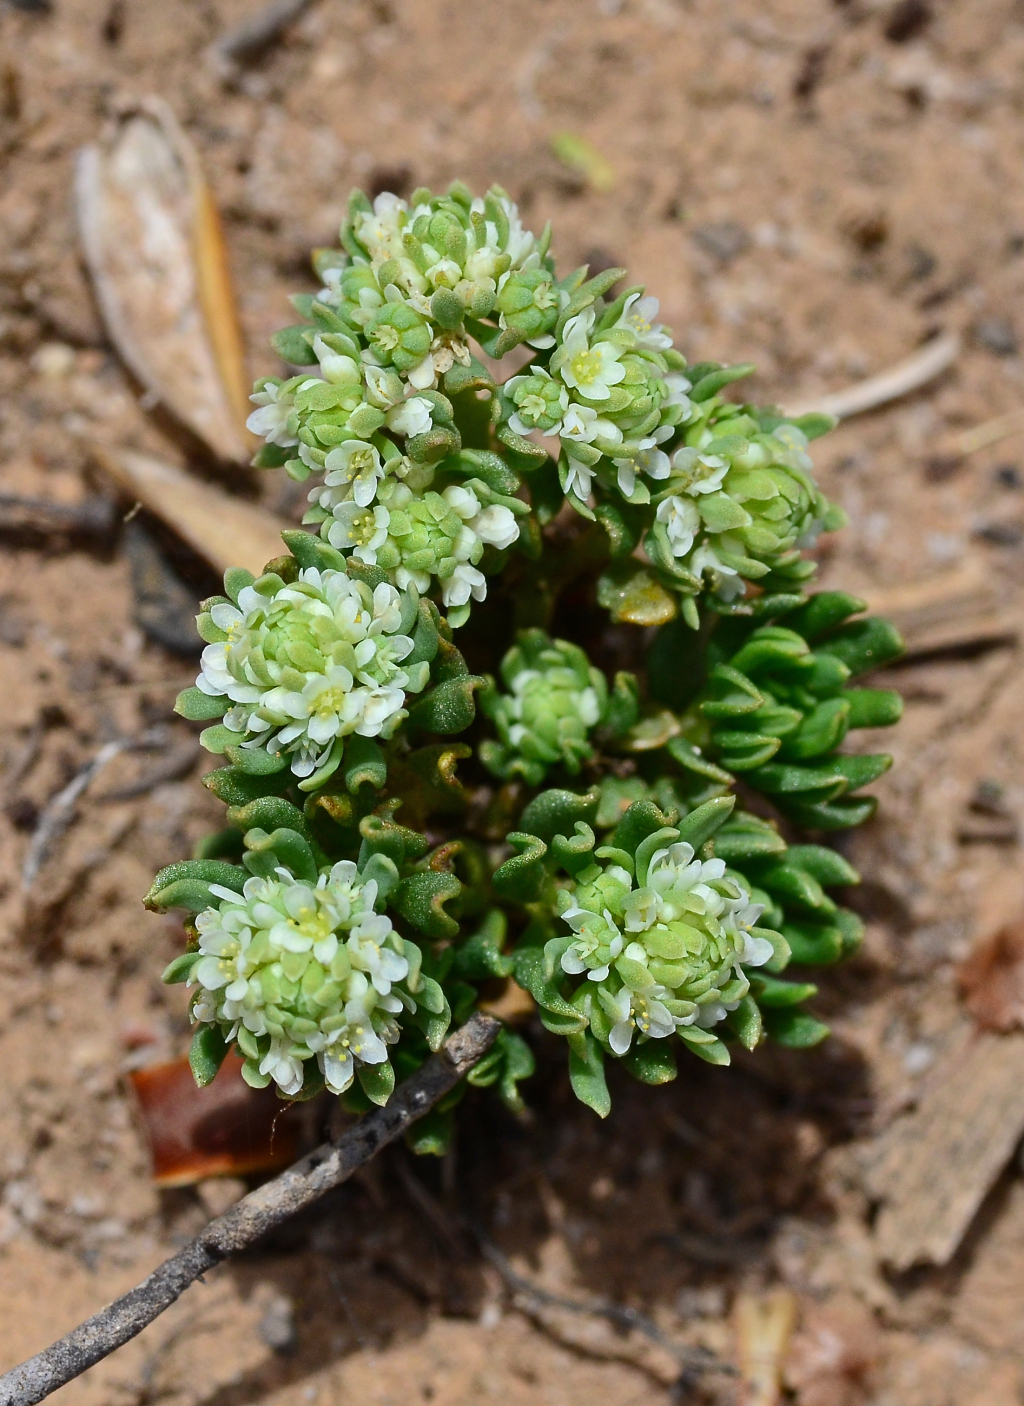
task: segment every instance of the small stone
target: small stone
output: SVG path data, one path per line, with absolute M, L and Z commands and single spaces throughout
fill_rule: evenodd
M 977 342 L 997 355 L 1004 356 L 1016 355 L 1019 349 L 1019 343 L 1014 327 L 1007 317 L 995 317 L 980 321 L 975 325 L 974 334 Z
M 296 1351 L 297 1337 L 294 1320 L 294 1307 L 291 1299 L 283 1294 L 275 1294 L 268 1301 L 257 1326 L 257 1331 L 261 1340 L 274 1351 L 284 1356 Z
M 695 228 L 692 232 L 693 241 L 704 251 L 724 264 L 729 263 L 750 248 L 750 236 L 744 227 L 735 221 L 726 220 L 703 224 Z

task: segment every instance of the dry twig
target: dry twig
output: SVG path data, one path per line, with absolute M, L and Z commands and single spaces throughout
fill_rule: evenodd
M 647 1315 L 628 1306 L 612 1304 L 599 1300 L 583 1301 L 549 1291 L 533 1283 L 517 1272 L 503 1253 L 479 1227 L 474 1226 L 473 1231 L 483 1256 L 497 1272 L 516 1305 L 529 1316 L 535 1317 L 539 1309 L 548 1308 L 585 1316 L 602 1318 L 623 1331 L 635 1331 L 646 1337 L 671 1355 L 680 1365 L 684 1380 L 712 1372 L 735 1376 L 736 1369 L 720 1359 L 707 1348 L 682 1345 L 668 1335 Z
M 683 1380 L 688 1381 L 706 1373 L 715 1372 L 733 1375 L 736 1369 L 718 1358 L 708 1349 L 678 1344 L 647 1315 L 636 1309 L 599 1300 L 584 1301 L 554 1293 L 533 1283 L 515 1270 L 508 1259 L 478 1223 L 454 1216 L 440 1204 L 404 1161 L 398 1161 L 397 1171 L 404 1187 L 437 1236 L 449 1256 L 455 1259 L 466 1258 L 466 1237 L 472 1235 L 484 1259 L 495 1269 L 516 1306 L 545 1329 L 550 1327 L 537 1317 L 538 1310 L 548 1308 L 603 1319 L 621 1330 L 638 1332 L 667 1352 L 681 1367 Z
M 72 781 L 53 797 L 41 815 L 26 854 L 22 870 L 22 889 L 26 892 L 30 890 L 52 845 L 67 828 L 73 819 L 78 801 L 98 773 L 112 760 L 133 743 L 131 739 L 123 738 L 105 744 L 94 757 L 77 772 Z
M 491 1047 L 501 1025 L 479 1012 L 444 1042 L 443 1048 L 395 1091 L 386 1107 L 375 1110 L 333 1142 L 316 1149 L 278 1177 L 250 1193 L 155 1270 L 140 1284 L 44 1351 L 0 1377 L 0 1406 L 33 1406 L 134 1337 L 178 1299 L 190 1284 L 228 1257 L 254 1244 L 265 1234 L 345 1180 L 431 1109 Z
M 951 366 L 958 357 L 962 345 L 956 333 L 947 333 L 929 342 L 915 354 L 885 371 L 838 392 L 809 399 L 786 411 L 794 417 L 815 411 L 832 415 L 840 419 L 877 408 L 914 391 L 936 378 Z

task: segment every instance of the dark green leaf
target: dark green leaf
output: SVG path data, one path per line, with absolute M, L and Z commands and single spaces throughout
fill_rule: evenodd
M 225 1059 L 229 1049 L 219 1028 L 204 1024 L 199 1026 L 192 1039 L 189 1052 L 189 1063 L 196 1085 L 201 1088 L 208 1086 L 214 1079 Z
M 571 1047 L 569 1053 L 569 1069 L 571 1085 L 577 1098 L 604 1119 L 610 1111 L 611 1102 L 604 1074 L 604 1056 L 600 1045 L 590 1033 L 586 1032 L 583 1037 L 585 1051 L 581 1056 Z
M 222 717 L 231 705 L 231 700 L 224 696 L 213 697 L 203 692 L 197 687 L 193 686 L 184 690 L 178 695 L 174 707 L 175 712 L 190 721 L 206 721 Z

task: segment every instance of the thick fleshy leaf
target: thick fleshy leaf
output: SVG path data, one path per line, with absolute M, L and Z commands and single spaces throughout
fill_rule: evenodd
M 192 1039 L 189 1052 L 189 1062 L 197 1087 L 204 1088 L 212 1082 L 227 1055 L 229 1047 L 225 1042 L 219 1028 L 208 1025 L 200 1025 Z
M 588 1032 L 582 1036 L 584 1044 L 582 1054 L 571 1046 L 569 1052 L 569 1067 L 570 1081 L 576 1097 L 602 1118 L 607 1117 L 612 1106 L 604 1074 L 604 1056 L 601 1047 L 593 1036 Z
M 596 789 L 580 794 L 557 788 L 553 788 L 539 793 L 525 808 L 520 818 L 520 829 L 549 843 L 555 834 L 572 835 L 577 822 L 592 824 L 595 820 L 601 793 Z
M 194 686 L 184 690 L 178 695 L 174 707 L 175 712 L 190 721 L 207 721 L 222 717 L 231 705 L 229 699 L 225 696 L 213 697 Z
M 678 1076 L 678 1070 L 673 1041 L 666 1039 L 651 1040 L 643 1044 L 638 1043 L 622 1058 L 621 1063 L 634 1078 L 641 1082 L 651 1085 L 658 1085 L 670 1082 Z
M 765 1029 L 770 1038 L 786 1048 L 805 1049 L 821 1043 L 830 1033 L 829 1027 L 805 1011 L 793 1009 L 779 1009 L 764 1012 Z
M 450 939 L 457 935 L 459 928 L 457 920 L 445 911 L 445 904 L 458 898 L 462 892 L 462 884 L 454 874 L 429 871 L 414 874 L 402 880 L 395 893 L 394 905 L 399 914 L 432 939 Z
M 519 851 L 495 871 L 492 882 L 496 892 L 500 897 L 519 903 L 531 903 L 539 898 L 550 881 L 543 862 L 549 847 L 535 835 L 524 832 L 513 832 L 506 837 L 508 842 Z

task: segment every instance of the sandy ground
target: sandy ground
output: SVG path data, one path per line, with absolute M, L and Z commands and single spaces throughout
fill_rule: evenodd
M 332 240 L 349 186 L 503 182 L 535 227 L 552 218 L 563 261 L 623 262 L 652 287 L 688 356 L 757 361 L 757 394 L 782 401 L 836 388 L 902 358 L 938 329 L 961 331 L 965 348 L 955 368 L 920 395 L 844 426 L 819 448 L 822 481 L 852 517 L 824 563 L 823 581 L 853 589 L 920 581 L 976 559 L 1020 605 L 1024 519 L 1020 439 L 977 453 L 951 474 L 933 461 L 946 436 L 1020 404 L 1024 271 L 1024 9 L 1018 0 L 728 0 L 508 0 L 503 6 L 420 0 L 318 0 L 263 60 L 226 86 L 202 59 L 209 43 L 253 8 L 242 1 L 55 0 L 51 9 L 0 3 L 0 491 L 74 503 L 86 493 L 91 439 L 178 452 L 144 411 L 106 340 L 80 266 L 70 196 L 73 156 L 122 96 L 164 95 L 196 142 L 223 211 L 253 375 L 276 369 L 266 336 L 289 319 L 287 293 L 308 286 L 306 250 Z M 893 1280 L 878 1267 L 855 1152 L 907 1105 L 964 1026 L 952 964 L 1021 903 L 1017 847 L 965 837 L 979 783 L 998 782 L 1008 816 L 1024 813 L 1019 655 L 1004 646 L 894 670 L 909 702 L 878 819 L 844 846 L 865 873 L 866 949 L 847 971 L 826 977 L 820 1002 L 836 1033 L 816 1055 L 751 1059 L 726 1072 L 693 1066 L 668 1089 L 618 1088 L 607 1124 L 572 1103 L 560 1064 L 539 1036 L 534 1119 L 519 1125 L 481 1100 L 452 1160 L 413 1169 L 439 1200 L 469 1211 L 539 1284 L 643 1307 L 672 1335 L 732 1354 L 731 1304 L 737 1291 L 785 1283 L 801 1300 L 802 1350 L 827 1366 L 791 1379 L 800 1406 L 1007 1406 L 1020 1401 L 1024 1368 L 1024 1189 L 1011 1169 L 950 1269 Z M 0 1365 L 14 1364 L 127 1287 L 243 1188 L 220 1182 L 163 1194 L 153 1189 L 124 1074 L 140 1049 L 175 1055 L 187 1040 L 181 995 L 158 984 L 180 930 L 139 906 L 154 867 L 184 855 L 217 814 L 191 769 L 140 799 L 102 799 L 153 765 L 152 753 L 115 761 L 25 898 L 18 874 L 41 806 L 111 737 L 162 726 L 167 747 L 186 748 L 191 732 L 169 710 L 193 668 L 139 631 L 124 550 L 6 534 L 0 552 L 1 757 L 0 870 Z M 444 1402 L 667 1404 L 673 1373 L 662 1355 L 594 1320 L 524 1319 L 472 1251 L 447 1242 L 408 1192 L 408 1167 L 396 1152 L 262 1252 L 212 1275 L 139 1339 L 54 1398 L 74 1406 Z M 582 134 L 615 168 L 613 188 L 597 194 L 551 155 L 552 136 Z M 703 1384 L 709 1399 L 733 1401 L 736 1387 L 719 1376 Z M 282 510 L 296 502 L 276 483 L 262 490 Z

